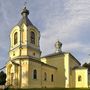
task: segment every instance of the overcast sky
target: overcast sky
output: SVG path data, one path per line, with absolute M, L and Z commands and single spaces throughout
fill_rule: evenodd
M 54 45 L 57 40 L 61 40 L 59 41 L 62 42 L 63 46 L 62 47 L 62 51 L 71 52 L 82 64 L 85 62 L 90 62 L 90 55 L 89 57 L 90 51 L 90 0 L 27 0 L 28 2 L 26 6 L 27 6 L 27 8 L 30 12 L 29 17 L 32 23 L 38 28 L 41 33 L 40 46 L 42 53 L 42 55 L 46 55 L 55 52 L 55 49 Z M 0 0 L 0 69 L 3 65 L 4 66 L 8 59 L 8 53 L 10 44 L 9 35 L 11 30 L 19 21 L 22 18 L 21 13 L 20 15 L 22 8 L 23 10 L 25 0 Z

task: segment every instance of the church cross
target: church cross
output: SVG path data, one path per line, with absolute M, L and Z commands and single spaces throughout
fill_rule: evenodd
M 24 2 L 24 6 L 27 6 L 28 0 L 27 0 Z

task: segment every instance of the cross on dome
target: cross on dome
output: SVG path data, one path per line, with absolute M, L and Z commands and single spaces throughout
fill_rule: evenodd
M 62 45 L 62 44 L 59 40 L 55 43 L 56 53 L 61 52 L 63 51 L 61 49 Z

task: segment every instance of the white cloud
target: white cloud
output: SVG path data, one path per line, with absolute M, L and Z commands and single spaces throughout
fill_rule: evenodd
M 90 22 L 90 0 L 65 0 L 66 2 L 64 4 L 65 8 L 64 6 L 64 11 L 61 11 L 65 13 L 64 16 L 59 16 L 59 12 L 58 11 L 58 16 L 53 17 L 45 18 L 46 23 L 47 21 L 46 26 L 46 30 L 42 32 L 41 43 L 41 44 L 43 43 L 42 47 L 41 47 L 43 51 L 43 55 L 50 52 L 50 53 L 54 51 L 54 44 L 57 39 L 59 39 L 65 44 L 64 47 L 65 49 L 63 50 L 69 50 L 73 51 L 71 50 L 79 51 L 79 53 L 86 55 L 89 51 L 90 49 L 88 48 L 90 47 L 85 44 L 83 46 L 81 42 L 80 44 L 80 40 L 82 40 L 84 42 L 82 38 L 79 38 L 80 33 L 81 34 L 85 34 L 80 32 L 83 30 L 79 30 L 81 29 L 79 27 L 83 25 L 84 23 L 84 25 L 89 22 Z M 85 62 L 83 61 L 86 57 L 84 56 L 80 56 L 82 60 L 83 57 L 83 60 L 81 61 Z M 78 57 L 79 57 L 78 53 L 77 56 Z
M 68 51 L 73 52 L 73 54 L 84 62 L 85 58 L 86 60 L 87 55 L 90 51 L 89 46 L 90 46 L 90 42 L 88 40 L 89 44 L 88 45 L 84 43 L 85 41 L 86 40 L 82 40 L 84 39 L 79 36 L 82 34 L 87 34 L 81 31 L 86 31 L 82 28 L 81 30 L 80 26 L 81 28 L 84 24 L 86 27 L 86 24 L 90 22 L 90 0 L 47 0 L 43 1 L 39 0 L 33 0 L 28 3 L 28 9 L 30 9 L 30 20 L 34 22 L 35 24 L 39 26 L 41 33 L 41 49 L 43 53 L 41 54 L 45 55 L 46 54 L 55 52 L 54 43 L 55 45 L 56 40 L 60 39 L 59 40 L 63 43 L 63 49 L 64 51 Z M 1 26 L 0 26 L 3 30 L 0 31 L 0 48 L 2 48 L 0 52 L 0 53 L 4 53 L 3 49 L 5 52 L 9 52 L 8 51 L 9 44 L 8 46 L 10 28 L 11 28 L 19 21 L 21 17 L 18 16 L 20 16 L 20 12 L 19 10 L 21 9 L 23 2 L 22 0 L 18 1 L 19 0 L 14 1 L 8 0 L 9 1 L 3 0 L 1 1 L 0 1 L 2 5 L 1 6 L 1 11 L 3 18 L 0 16 L 1 17 L 0 20 L 2 20 Z M 88 29 L 88 33 L 90 33 L 89 27 Z M 13 4 L 14 2 L 14 6 L 12 6 Z M 89 38 L 87 35 L 87 38 Z M 83 43 L 81 43 L 82 41 Z M 4 3 L 5 2 L 7 3 Z

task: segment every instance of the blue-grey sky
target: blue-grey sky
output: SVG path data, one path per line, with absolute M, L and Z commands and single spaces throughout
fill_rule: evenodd
M 54 45 L 57 40 L 59 40 L 61 41 L 63 45 L 62 47 L 62 51 L 68 51 L 72 53 L 82 64 L 85 62 L 90 62 L 90 58 L 88 54 L 90 54 L 90 0 L 27 0 L 28 2 L 26 6 L 27 6 L 27 8 L 30 12 L 29 17 L 32 23 L 38 28 L 41 33 L 40 45 L 41 47 L 42 55 L 47 55 L 47 54 L 55 52 L 55 48 Z M 0 68 L 5 65 L 5 64 L 8 59 L 9 43 L 10 45 L 9 35 L 12 28 L 18 23 L 22 16 L 20 15 L 22 8 L 23 10 L 25 0 L 0 0 Z

